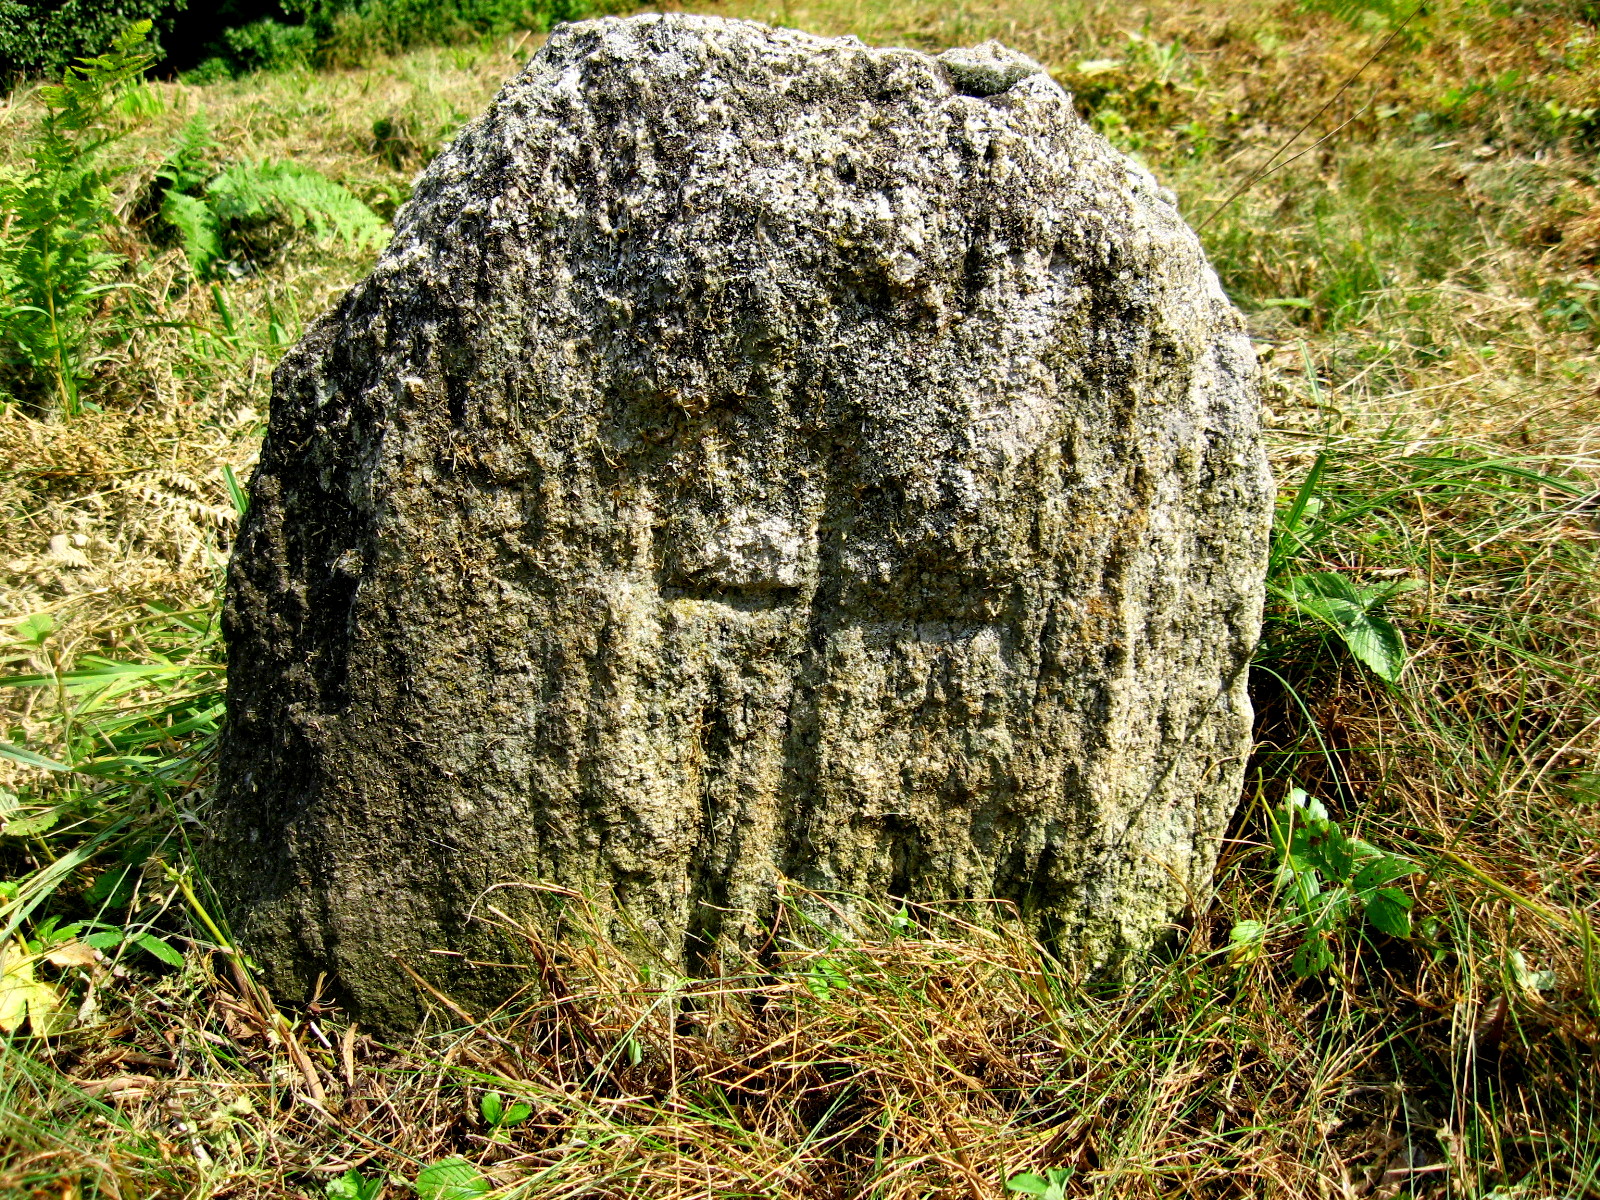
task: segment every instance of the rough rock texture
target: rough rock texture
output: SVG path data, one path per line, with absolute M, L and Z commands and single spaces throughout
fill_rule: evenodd
M 216 870 L 238 926 L 288 1000 L 302 998 L 318 975 L 368 1024 L 398 1029 L 417 1017 L 417 991 L 393 957 L 467 1001 L 503 993 L 507 974 L 428 952 L 505 955 L 480 915 L 529 903 L 514 881 L 552 881 L 621 907 L 637 932 L 691 968 L 721 941 L 751 938 L 781 878 L 867 896 L 1007 896 L 1090 963 L 1117 962 L 1206 889 L 1249 744 L 1244 667 L 1257 637 L 1269 499 L 1247 337 L 1167 193 L 1082 123 L 1067 96 L 1037 65 L 994 44 L 935 57 L 711 18 L 645 16 L 565 25 L 424 176 L 377 268 L 281 364 L 252 505 L 229 577 L 231 679 Z

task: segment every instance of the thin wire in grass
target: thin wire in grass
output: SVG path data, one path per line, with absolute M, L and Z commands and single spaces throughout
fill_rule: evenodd
M 1372 106 L 1370 101 L 1335 129 L 1289 159 L 1273 167 L 1274 163 L 1351 88 L 1363 73 L 1426 7 L 1425 3 L 1417 6 L 1400 24 L 1395 27 L 1368 58 L 1292 137 L 1283 143 L 1264 164 L 1249 176 L 1197 226 L 1197 232 L 1202 232 L 1229 206 L 1258 182 L 1286 166 L 1334 136 Z

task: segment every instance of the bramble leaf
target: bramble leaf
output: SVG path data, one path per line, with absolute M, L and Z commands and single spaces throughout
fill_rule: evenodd
M 1407 938 L 1411 936 L 1410 910 L 1414 903 L 1411 898 L 1398 888 L 1384 887 L 1365 899 L 1365 910 L 1368 921 L 1376 928 L 1385 933 L 1398 938 Z
M 1351 655 L 1389 683 L 1397 682 L 1406 664 L 1406 649 L 1403 636 L 1394 625 L 1374 611 L 1391 597 L 1416 586 L 1413 581 L 1406 580 L 1360 587 L 1339 572 L 1307 572 L 1291 577 L 1285 585 L 1271 588 L 1275 595 L 1303 614 L 1323 622 L 1341 639 Z
M 491 1186 L 474 1165 L 464 1159 L 454 1158 L 435 1163 L 419 1172 L 415 1184 L 420 1200 L 472 1200 L 485 1195 L 491 1190 Z
M 1352 883 L 1356 891 L 1363 894 L 1412 874 L 1417 870 L 1416 865 L 1406 858 L 1374 850 L 1375 857 L 1366 859 L 1355 875 Z

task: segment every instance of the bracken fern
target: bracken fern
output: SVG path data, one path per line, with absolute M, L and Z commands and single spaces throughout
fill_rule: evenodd
M 66 414 L 79 410 L 81 381 L 89 365 L 90 315 L 97 299 L 117 285 L 107 277 L 120 258 L 106 250 L 106 231 L 115 225 L 108 188 L 116 172 L 105 161 L 105 151 L 124 132 L 111 120 L 113 104 L 122 88 L 138 79 L 151 60 L 147 44 L 150 23 L 137 23 L 119 36 L 109 52 L 66 69 L 60 83 L 41 89 L 45 114 L 27 148 L 32 167 L 20 178 L 0 181 L 0 355 L 11 388 L 27 395 L 52 394 Z
M 159 209 L 164 222 L 177 234 L 195 275 L 207 278 L 231 253 L 250 257 L 252 234 L 269 227 L 305 230 L 359 249 L 379 247 L 387 237 L 387 226 L 371 209 L 345 188 L 312 169 L 290 162 L 230 165 L 213 174 L 203 169 L 201 156 L 210 136 L 192 122 L 157 177 L 168 184 Z

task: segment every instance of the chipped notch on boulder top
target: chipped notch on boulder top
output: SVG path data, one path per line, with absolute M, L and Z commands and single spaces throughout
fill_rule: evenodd
M 937 56 L 949 73 L 954 87 L 959 93 L 981 98 L 997 95 L 1007 91 L 1021 81 L 1034 75 L 1047 73 L 1043 66 L 1030 58 L 992 40 L 970 48 L 957 48 L 946 51 Z

